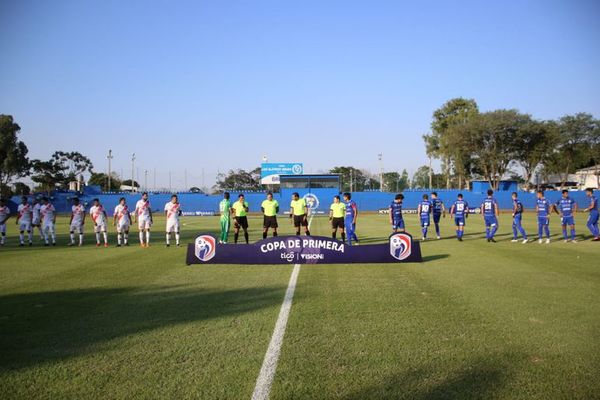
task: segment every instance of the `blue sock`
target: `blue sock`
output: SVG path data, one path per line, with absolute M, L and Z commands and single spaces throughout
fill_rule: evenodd
M 549 225 L 544 225 L 544 229 L 546 234 L 546 236 L 549 240 L 550 237 L 550 234 Z
M 440 236 L 440 230 L 439 225 L 437 222 L 435 225 L 436 235 L 439 236 Z
M 493 238 L 494 237 L 496 232 L 497 232 L 498 226 L 496 225 L 495 224 L 492 228 L 490 236 L 490 238 Z
M 486 227 L 486 239 L 489 239 L 490 237 L 490 231 L 489 227 Z
M 426 239 L 427 233 L 427 228 L 425 227 L 423 228 L 422 229 L 423 237 L 425 237 Z
M 542 239 L 543 235 L 543 230 L 544 226 L 542 225 L 538 225 L 538 238 L 541 239 Z
M 517 228 L 515 224 L 512 225 L 513 233 L 513 239 L 516 240 L 518 235 L 517 232 Z
M 571 239 L 574 240 L 575 240 L 576 233 L 575 228 L 572 228 L 571 231 Z
M 464 233 L 464 232 L 462 229 L 461 231 L 459 231 L 461 239 L 463 237 Z
M 568 236 L 567 238 L 567 231 L 566 227 L 563 227 L 562 231 L 563 233 L 564 240 L 567 240 Z

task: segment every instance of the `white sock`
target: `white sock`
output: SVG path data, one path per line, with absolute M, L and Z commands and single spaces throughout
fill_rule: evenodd
M 98 232 L 96 232 L 96 241 L 99 245 L 100 241 L 100 233 Z
M 32 243 L 33 239 L 33 231 L 29 231 L 31 232 L 28 232 L 28 235 L 29 243 Z
M 181 234 L 177 233 L 175 235 L 176 240 L 176 244 L 179 245 L 180 241 L 180 235 Z
M 83 235 L 81 232 L 79 235 L 79 244 L 82 245 L 83 243 Z
M 146 244 L 149 244 L 150 240 L 150 232 L 148 229 L 146 232 Z
M 139 235 L 140 244 L 144 244 L 144 233 L 145 232 L 141 231 L 140 230 Z
M 56 241 L 56 237 L 54 232 L 52 232 L 51 235 L 52 239 L 52 243 L 55 243 Z
M 122 241 L 122 233 L 118 233 L 117 236 L 118 245 L 121 245 Z
M 166 244 L 169 245 L 170 243 L 170 234 L 168 233 L 166 233 Z
M 128 235 L 126 232 L 124 235 L 124 243 L 127 244 L 128 242 Z
M 108 239 L 107 232 L 103 232 L 104 243 L 106 244 L 108 243 Z
M 24 241 L 24 234 L 22 233 L 20 233 L 20 243 L 23 243 Z
M 75 237 L 74 233 L 70 233 L 70 237 L 72 245 L 75 241 Z

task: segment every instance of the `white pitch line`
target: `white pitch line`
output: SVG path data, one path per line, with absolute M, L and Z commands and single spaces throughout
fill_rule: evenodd
M 278 361 L 289 315 L 291 308 L 297 280 L 300 269 L 300 264 L 295 264 L 288 285 L 280 311 L 261 369 L 257 379 L 254 391 L 252 396 L 252 400 L 268 400 L 271 388 L 275 375 Z

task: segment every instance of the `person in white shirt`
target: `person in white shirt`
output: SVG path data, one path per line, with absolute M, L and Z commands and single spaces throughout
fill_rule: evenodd
M 44 235 L 42 230 L 41 221 L 40 208 L 41 210 L 41 201 L 40 199 L 36 197 L 33 202 L 32 211 L 32 236 L 36 227 L 37 227 L 39 232 L 41 242 L 42 241 L 44 240 Z
M 79 236 L 79 246 L 83 245 L 84 228 L 85 218 L 86 217 L 85 206 L 81 204 L 79 198 L 74 198 L 73 200 L 72 211 L 70 219 L 70 241 L 69 246 L 75 246 L 75 232 L 78 232 Z
M 113 221 L 113 225 L 116 226 L 118 242 L 116 247 L 120 247 L 122 243 L 126 246 L 129 246 L 128 240 L 128 236 L 131 222 L 131 216 L 125 198 L 121 197 L 119 201 L 119 204 L 115 207 Z
M 6 223 L 7 221 L 10 217 L 10 210 L 6 203 L 4 199 L 0 199 L 0 236 L 1 234 L 0 241 L 0 246 L 4 246 L 5 245 L 6 235 Z
M 107 214 L 103 206 L 100 204 L 99 199 L 93 199 L 93 205 L 90 209 L 90 215 L 94 224 L 94 230 L 96 237 L 96 245 L 98 248 L 101 244 L 100 239 L 100 233 L 102 233 L 104 241 L 104 247 L 108 247 L 107 224 Z
M 164 208 L 166 219 L 166 246 L 169 247 L 170 245 L 170 241 L 171 233 L 175 233 L 176 245 L 180 247 L 180 228 L 179 219 L 182 213 L 181 206 L 178 200 L 178 196 L 174 194 L 171 198 L 171 201 L 167 202 Z
M 28 235 L 29 244 L 31 247 L 32 243 L 33 230 L 31 225 L 32 219 L 32 208 L 28 201 L 27 197 L 23 195 L 22 201 L 17 210 L 17 220 L 15 221 L 19 226 L 20 236 L 19 234 L 20 243 L 20 247 L 24 246 L 24 235 L 26 231 Z
M 42 231 L 44 236 L 45 246 L 49 246 L 49 236 L 52 240 L 52 245 L 55 246 L 56 244 L 55 224 L 56 220 L 56 210 L 47 197 L 43 197 L 41 201 L 41 205 L 40 212 L 41 217 Z
M 137 202 L 134 212 L 134 216 L 138 223 L 139 232 L 140 246 L 145 247 L 143 246 L 149 247 L 150 239 L 150 229 L 153 222 L 151 207 L 150 203 L 148 199 L 148 193 L 144 192 L 142 195 L 142 199 Z M 144 232 L 145 234 L 145 242 L 144 239 Z

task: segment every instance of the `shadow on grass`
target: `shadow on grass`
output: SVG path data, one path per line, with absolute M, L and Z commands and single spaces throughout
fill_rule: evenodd
M 503 365 L 496 360 L 478 360 L 471 365 L 465 366 L 461 370 L 449 372 L 445 377 L 440 368 L 436 369 L 417 369 L 393 376 L 384 382 L 371 386 L 345 397 L 346 400 L 361 399 L 410 399 L 414 400 L 471 399 L 483 399 L 496 397 L 498 390 L 503 387 L 508 378 L 507 374 L 510 370 L 509 366 Z
M 0 296 L 0 371 L 18 369 L 42 363 L 47 363 L 101 350 L 99 346 L 111 340 L 152 330 L 183 323 L 203 321 L 226 316 L 238 315 L 281 304 L 285 287 L 248 288 L 231 290 L 211 291 L 184 288 L 179 285 L 145 290 L 138 288 L 100 289 L 84 289 Z
M 422 258 L 424 263 L 425 262 L 433 261 L 437 260 L 449 258 L 451 256 L 448 254 L 434 254 L 436 255 L 432 255 L 424 256 Z

